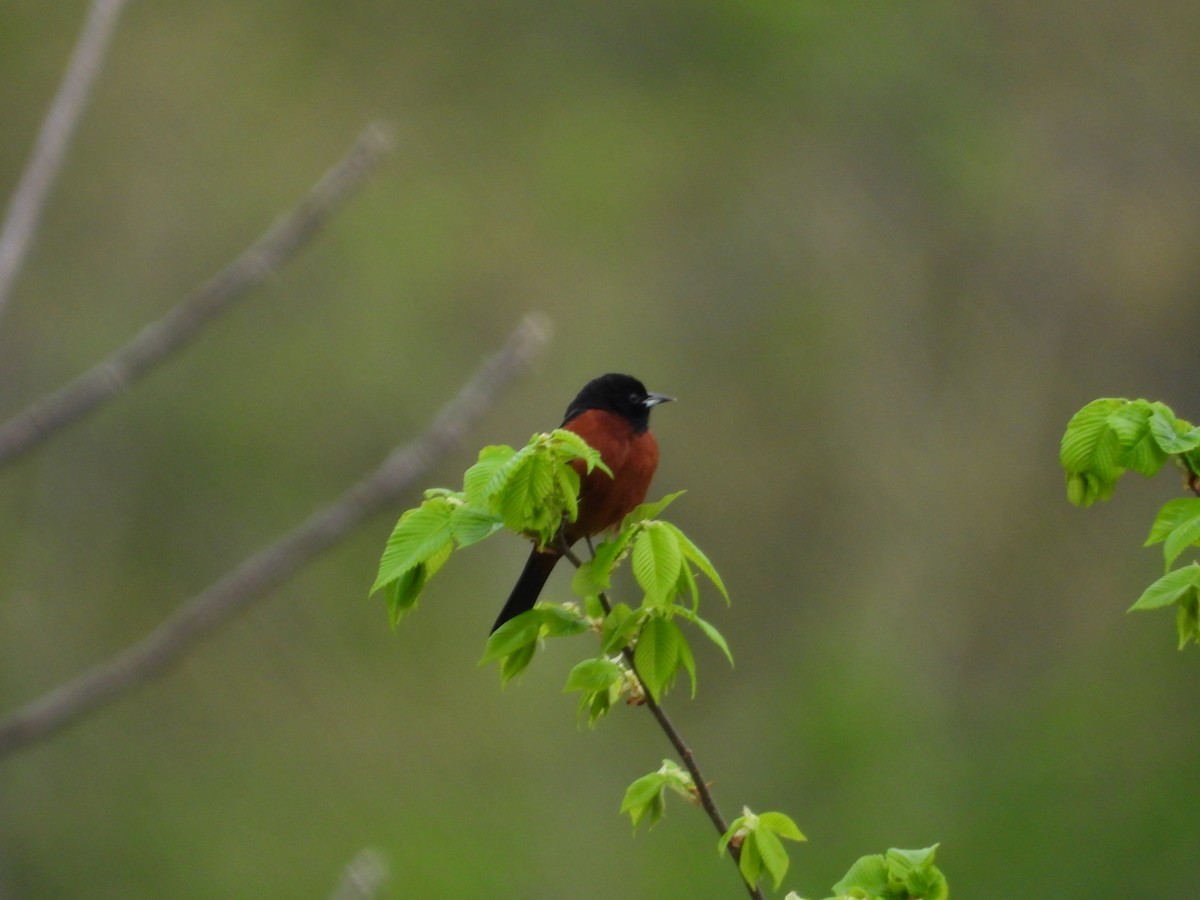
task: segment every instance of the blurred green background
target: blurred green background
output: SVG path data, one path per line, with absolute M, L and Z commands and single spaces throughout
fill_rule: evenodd
M 707 610 L 732 643 L 736 669 L 697 643 L 701 691 L 669 702 L 729 817 L 742 805 L 790 812 L 810 839 L 794 849 L 787 886 L 820 897 L 859 854 L 942 841 L 939 858 L 957 898 L 1200 896 L 1197 652 L 1176 653 L 1172 616 L 1123 612 L 1161 569 L 1159 551 L 1138 549 L 1157 505 L 1180 490 L 1170 476 L 1123 484 L 1113 502 L 1085 513 L 1067 506 L 1056 453 L 1068 416 L 1096 395 L 1150 396 L 1195 420 L 1200 278 L 1200 6 L 1191 0 L 1101 0 L 1091 4 L 828 2 L 395 3 L 176 2 L 130 4 L 0 332 L 0 414 L 7 415 L 89 366 L 228 262 L 342 153 L 367 120 L 393 122 L 398 151 L 330 227 L 249 301 L 138 388 L 0 475 L 0 709 L 12 709 L 140 638 L 181 602 L 328 499 L 421 427 L 527 310 L 547 312 L 557 330 L 540 364 L 428 480 L 453 485 L 483 443 L 514 443 L 555 424 L 578 385 L 604 370 L 628 371 L 681 400 L 655 414 L 663 454 L 655 493 L 689 489 L 670 513 L 716 562 L 735 599 Z M 702 815 L 671 799 L 665 821 L 633 838 L 617 811 L 625 784 L 656 767 L 669 748 L 643 711 L 621 709 L 593 733 L 576 726 L 564 672 L 592 647 L 563 641 L 502 692 L 494 667 L 477 667 L 486 632 L 526 554 L 517 538 L 494 539 L 454 560 L 395 634 L 365 591 L 398 507 L 269 597 L 159 680 L 66 732 L 0 763 L 0 897 L 325 897 L 360 850 L 375 847 L 391 866 L 384 897 L 737 897 L 743 891 Z M 0 186 L 11 191 L 77 34 L 86 3 L 9 0 L 0 7 Z

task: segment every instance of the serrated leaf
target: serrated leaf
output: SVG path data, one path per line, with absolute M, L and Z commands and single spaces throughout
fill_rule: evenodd
M 581 580 L 577 588 L 573 583 L 573 589 L 580 595 L 603 592 L 609 589 L 613 572 L 627 554 L 634 532 L 623 531 L 613 539 L 603 542 L 596 547 L 593 558 L 585 563 L 578 571 L 587 570 L 586 580 Z M 591 590 L 580 590 L 585 587 Z
M 1115 432 L 1123 449 L 1120 464 L 1147 477 L 1154 475 L 1163 465 L 1166 455 L 1156 441 L 1150 427 L 1150 420 L 1155 407 L 1142 399 L 1129 403 L 1109 416 L 1108 423 Z
M 418 507 L 407 511 L 401 516 L 388 540 L 381 558 L 376 579 L 371 589 L 372 594 L 381 587 L 394 580 L 443 549 L 451 540 L 451 521 L 452 505 L 446 498 L 435 498 L 425 501 Z
M 622 529 L 643 521 L 657 518 L 667 506 L 687 491 L 682 490 L 669 494 L 657 501 L 640 504 L 627 514 L 621 524 Z
M 490 485 L 498 470 L 510 460 L 517 453 L 512 447 L 505 445 L 491 445 L 483 448 L 480 452 L 476 463 L 466 470 L 464 477 L 464 492 L 470 504 L 479 507 L 490 507 Z
M 661 773 L 652 773 L 636 780 L 628 787 L 622 802 L 620 812 L 629 814 L 635 831 L 644 816 L 649 815 L 651 827 L 661 818 L 665 809 L 663 793 L 665 778 Z
M 744 814 L 734 819 L 721 837 L 718 842 L 718 849 L 719 855 L 723 855 L 733 837 L 746 826 L 749 813 L 747 809 Z
M 1200 429 L 1195 428 L 1184 420 L 1178 419 L 1164 407 L 1150 416 L 1149 427 L 1155 441 L 1165 454 L 1180 454 L 1200 448 Z
M 558 486 L 559 497 L 563 503 L 564 511 L 569 521 L 575 521 L 578 517 L 578 499 L 580 491 L 580 480 L 578 472 L 570 465 L 555 465 L 553 470 Z
M 872 897 L 887 889 L 889 870 L 885 857 L 881 854 L 874 854 L 861 857 L 853 864 L 842 879 L 832 887 L 837 896 L 847 895 L 856 890 L 864 892 L 866 896 Z
M 497 509 L 506 527 L 519 532 L 537 534 L 545 544 L 558 528 L 559 518 L 545 505 L 554 487 L 554 470 L 551 462 L 543 456 L 533 453 L 518 453 L 510 467 L 502 487 L 495 495 Z
M 500 673 L 502 685 L 521 673 L 531 662 L 537 648 L 537 643 L 534 641 L 523 646 L 503 658 L 500 663 Z
M 753 832 L 751 836 L 762 862 L 762 866 L 770 876 L 777 891 L 785 876 L 789 865 L 789 857 L 778 836 L 770 830 L 762 827 L 760 822 L 760 827 Z
M 564 692 L 581 691 L 592 693 L 608 690 L 614 681 L 620 681 L 625 676 L 621 666 L 608 658 L 586 659 L 574 666 L 568 675 Z
M 1066 473 L 1080 473 L 1098 469 L 1097 456 L 1101 466 L 1116 468 L 1119 444 L 1117 435 L 1110 426 L 1109 417 L 1130 402 L 1123 398 L 1101 398 L 1087 404 L 1072 416 L 1063 435 L 1060 448 L 1060 462 Z M 1110 451 L 1102 445 L 1110 438 L 1114 448 Z
M 487 538 L 503 527 L 503 522 L 496 516 L 485 509 L 471 506 L 459 505 L 452 511 L 450 526 L 452 536 L 459 548 L 464 548 Z
M 1177 604 L 1176 623 L 1178 639 L 1178 649 L 1183 650 L 1190 641 L 1194 640 L 1200 643 L 1200 603 L 1195 594 L 1183 599 Z
M 806 839 L 794 821 L 784 813 L 776 812 L 764 812 L 759 815 L 760 827 L 768 829 L 783 838 L 796 841 L 805 841 Z
M 641 532 L 633 542 L 632 566 L 635 578 L 646 594 L 646 604 L 653 606 L 665 605 L 673 599 L 683 559 L 682 552 L 674 531 L 658 522 L 647 522 L 642 525 Z
M 686 563 L 680 566 L 679 577 L 673 593 L 676 597 L 689 598 L 691 602 L 691 608 L 694 612 L 698 608 L 699 600 L 699 587 L 691 566 Z
M 1200 506 L 1196 506 L 1194 517 L 1180 521 L 1176 526 L 1165 538 L 1163 548 L 1165 569 L 1169 569 L 1182 553 L 1189 547 L 1195 545 L 1200 538 Z M 1200 498 L 1196 498 L 1198 504 L 1200 504 Z
M 490 635 L 485 646 L 485 653 L 479 664 L 503 658 L 529 645 L 536 643 L 541 629 L 542 619 L 537 609 L 533 609 L 516 616 L 503 624 Z
M 678 638 L 678 648 L 679 665 L 688 673 L 691 687 L 691 697 L 695 699 L 697 684 L 696 668 L 693 655 L 685 635 L 674 625 Z
M 638 636 L 634 654 L 634 663 L 640 678 L 653 699 L 657 702 L 673 678 L 679 665 L 679 630 L 673 623 L 656 616 L 649 619 L 644 623 Z
M 674 534 L 684 557 L 698 568 L 717 588 L 729 605 L 730 597 L 717 571 L 703 551 L 679 529 L 671 523 L 664 523 Z
M 575 635 L 587 630 L 589 626 L 586 620 L 575 606 L 549 603 L 540 603 L 534 610 L 541 622 L 540 636 L 558 637 Z
M 1130 402 L 1121 398 L 1102 398 L 1087 404 L 1071 418 L 1063 435 L 1060 450 L 1060 462 L 1067 476 L 1068 499 L 1076 505 L 1087 506 L 1111 496 L 1116 481 L 1124 471 L 1121 463 L 1125 449 L 1121 444 L 1119 432 L 1110 425 L 1110 417 Z
M 885 855 L 889 871 L 889 880 L 903 884 L 908 896 L 940 900 L 948 894 L 944 877 L 934 864 L 935 854 L 938 844 L 931 847 L 918 850 L 889 849 Z
M 748 885 L 755 885 L 761 876 L 763 862 L 755 832 L 751 830 L 746 836 L 739 851 L 739 869 Z
M 1158 579 L 1148 587 L 1128 611 L 1153 609 L 1164 607 L 1180 601 L 1194 593 L 1200 585 L 1200 565 L 1193 563 L 1170 572 Z
M 401 619 L 415 608 L 417 599 L 427 580 L 425 564 L 420 564 L 406 572 L 398 578 L 386 584 L 383 589 L 391 626 L 395 628 Z
M 611 469 L 604 463 L 599 451 L 587 444 L 583 437 L 568 429 L 561 428 L 553 430 L 549 435 L 553 442 L 556 456 L 561 460 L 579 459 L 583 462 L 587 473 L 597 469 L 612 477 Z
M 626 648 L 633 639 L 640 625 L 642 617 L 635 614 L 625 603 L 618 603 L 612 607 L 611 612 L 605 616 L 601 633 L 601 648 L 603 653 L 616 653 Z
M 1182 497 L 1173 499 L 1163 504 L 1160 508 L 1153 523 L 1149 534 L 1143 546 L 1149 546 L 1164 541 L 1169 534 L 1187 521 L 1196 518 L 1200 518 L 1200 498 Z
M 705 635 L 711 641 L 722 651 L 732 667 L 734 664 L 732 654 L 726 641 L 722 634 L 712 624 L 697 616 L 694 621 Z

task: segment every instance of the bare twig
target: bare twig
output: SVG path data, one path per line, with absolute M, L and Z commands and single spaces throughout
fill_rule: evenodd
M 2 316 L 13 284 L 22 266 L 48 195 L 56 179 L 76 124 L 83 109 L 126 0 L 93 0 L 88 15 L 65 72 L 57 93 L 44 119 L 29 160 L 10 200 L 0 234 L 0 316 Z
M 148 326 L 109 357 L 63 387 L 44 397 L 0 426 L 0 466 L 51 435 L 57 429 L 85 415 L 122 390 L 195 337 L 203 325 L 265 279 L 325 223 L 339 204 L 349 197 L 381 160 L 391 143 L 385 128 L 375 123 L 362 132 L 348 153 L 311 189 L 307 197 L 268 230 L 225 269 L 155 323 Z
M 730 826 L 721 813 L 691 750 L 663 708 L 655 699 L 637 669 L 632 649 L 627 645 L 622 651 L 625 662 L 639 683 L 647 707 L 691 776 L 700 804 L 719 834 L 723 836 Z M 577 569 L 584 563 L 570 547 L 561 547 L 565 556 Z M 759 887 L 742 880 L 751 897 L 762 900 L 764 895 Z M 731 842 L 728 847 L 732 859 L 736 866 L 740 860 L 740 847 Z M 605 593 L 601 592 L 598 597 L 601 606 L 606 614 L 611 613 L 612 607 Z
M 225 622 L 345 536 L 366 517 L 395 501 L 461 440 L 497 396 L 518 375 L 524 372 L 549 338 L 550 322 L 540 315 L 531 315 L 513 332 L 499 352 L 485 362 L 472 379 L 416 440 L 393 451 L 375 471 L 273 544 L 249 558 L 186 603 L 145 638 L 71 682 L 64 684 L 0 721 L 0 757 L 45 738 L 159 674 Z

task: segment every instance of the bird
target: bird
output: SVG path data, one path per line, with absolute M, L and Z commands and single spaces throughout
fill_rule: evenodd
M 563 553 L 563 548 L 612 528 L 644 500 L 658 463 L 659 447 L 648 425 L 651 409 L 675 398 L 647 390 L 641 381 L 627 374 L 607 373 L 589 381 L 569 404 L 560 427 L 581 436 L 599 454 L 612 476 L 596 467 L 589 474 L 580 458 L 571 462 L 581 477 L 577 519 L 563 524 L 558 541 L 543 547 L 534 547 L 511 593 L 492 628 L 493 633 L 511 619 L 533 608 L 546 582 Z

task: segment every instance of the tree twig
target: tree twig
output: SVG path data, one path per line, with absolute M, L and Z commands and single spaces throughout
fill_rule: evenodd
M 0 466 L 25 452 L 63 426 L 87 414 L 124 389 L 196 336 L 202 326 L 263 280 L 310 238 L 376 167 L 392 143 L 384 126 L 374 123 L 363 130 L 347 154 L 320 179 L 301 202 L 210 281 L 93 368 L 0 425 Z
M 641 687 L 646 705 L 692 778 L 700 804 L 719 834 L 723 836 L 730 826 L 721 813 L 691 750 L 663 708 L 655 699 L 637 670 L 632 649 L 627 646 L 621 650 L 626 663 Z M 565 556 L 577 569 L 584 563 L 571 548 L 559 545 Z M 750 884 L 743 879 L 739 867 L 739 878 L 746 886 L 750 896 L 759 900 L 765 900 L 759 886 Z M 613 611 L 605 592 L 598 594 L 600 604 L 606 615 Z M 736 866 L 740 860 L 740 848 L 731 842 L 728 847 L 732 859 Z
M 424 433 L 413 441 L 394 450 L 375 471 L 271 545 L 246 560 L 182 606 L 151 633 L 116 656 L 16 711 L 0 723 L 0 757 L 51 735 L 161 673 L 228 620 L 348 534 L 368 516 L 395 501 L 451 449 L 458 445 L 495 399 L 518 375 L 524 373 L 549 338 L 550 322 L 541 315 L 530 315 L 515 329 L 501 349 L 481 366 L 469 383 L 440 412 Z
M 74 130 L 83 109 L 126 0 L 93 0 L 79 38 L 67 66 L 57 93 L 44 118 L 30 157 L 9 203 L 0 233 L 0 317 L 4 311 L 14 283 L 26 256 L 47 198 L 59 172 Z

